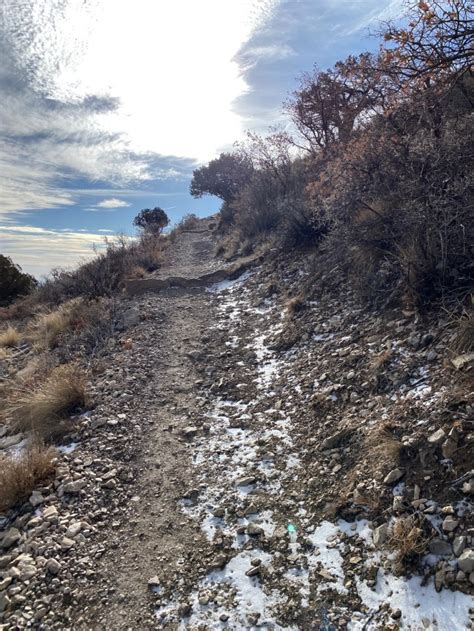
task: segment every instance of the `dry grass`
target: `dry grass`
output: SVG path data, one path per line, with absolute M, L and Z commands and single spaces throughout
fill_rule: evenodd
M 373 358 L 371 364 L 372 370 L 376 373 L 384 369 L 388 364 L 392 356 L 392 350 L 390 347 Z
M 411 562 L 415 560 L 426 552 L 429 539 L 420 526 L 419 520 L 415 515 L 401 517 L 396 519 L 393 525 L 388 543 L 389 547 L 396 552 L 396 561 L 397 569 L 401 571 Z
M 452 348 L 457 353 L 466 353 L 474 350 L 474 311 L 471 311 L 458 321 L 457 328 L 454 338 Z
M 300 293 L 287 301 L 286 306 L 287 313 L 290 318 L 293 318 L 297 314 L 303 310 L 305 305 L 305 297 L 303 293 Z
M 70 307 L 69 303 L 66 303 L 55 310 L 38 316 L 29 327 L 29 337 L 37 349 L 41 349 L 52 348 L 56 347 L 62 334 L 69 329 L 71 321 Z
M 21 339 L 21 335 L 14 327 L 8 326 L 4 331 L 0 333 L 0 348 L 12 348 L 18 345 Z
M 5 420 L 13 425 L 16 430 L 31 431 L 42 437 L 50 437 L 64 433 L 66 429 L 65 420 L 77 410 L 84 407 L 86 403 L 86 388 L 84 374 L 74 365 L 63 365 L 53 369 L 47 379 L 41 384 L 34 388 L 29 387 L 24 384 L 18 385 L 10 391 L 7 404 L 3 413 Z
M 54 461 L 56 456 L 56 451 L 52 448 L 47 448 L 40 444 L 28 448 L 18 457 L 0 459 L 0 512 L 6 511 L 14 506 L 22 503 L 28 499 L 32 491 L 39 485 L 45 482 L 53 473 L 55 469 Z
M 147 270 L 143 267 L 139 265 L 136 265 L 131 268 L 129 275 L 127 276 L 132 279 L 143 279 L 147 274 Z

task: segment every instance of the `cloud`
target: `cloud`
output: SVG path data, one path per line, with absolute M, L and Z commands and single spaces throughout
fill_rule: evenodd
M 0 241 L 2 245 L 2 254 L 9 256 L 27 272 L 31 273 L 38 277 L 47 274 L 56 267 L 63 267 L 66 260 L 67 267 L 72 268 L 95 255 L 94 249 L 104 247 L 104 234 L 95 233 L 79 231 L 51 230 L 33 226 L 13 226 L 9 224 L 0 224 Z
M 99 208 L 108 209 L 112 209 L 124 207 L 129 207 L 131 204 L 123 200 L 121 200 L 117 198 L 111 198 L 102 201 L 96 205 Z

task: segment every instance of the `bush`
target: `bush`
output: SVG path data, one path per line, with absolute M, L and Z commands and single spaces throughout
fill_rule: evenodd
M 86 388 L 84 374 L 74 365 L 63 365 L 53 369 L 45 381 L 39 385 L 35 387 L 30 384 L 17 384 L 13 386 L 8 394 L 5 408 L 2 412 L 3 419 L 14 427 L 16 431 L 31 431 L 39 436 L 47 438 L 64 433 L 68 429 L 64 422 L 70 415 L 84 407 L 86 403 Z
M 18 345 L 20 341 L 21 337 L 20 333 L 14 328 L 9 325 L 4 331 L 0 332 L 0 348 L 12 348 Z
M 21 266 L 14 264 L 10 258 L 0 254 L 0 306 L 5 306 L 12 303 L 18 297 L 23 296 L 31 292 L 38 282 L 32 276 L 21 271 Z
M 143 209 L 134 219 L 134 225 L 140 228 L 145 232 L 150 233 L 157 236 L 161 234 L 163 230 L 169 223 L 169 219 L 165 211 L 159 207 L 156 207 L 152 209 Z
M 56 452 L 52 447 L 46 448 L 41 443 L 29 447 L 17 457 L 4 457 L 0 459 L 0 512 L 4 512 L 26 501 L 36 487 L 49 479 L 54 472 Z

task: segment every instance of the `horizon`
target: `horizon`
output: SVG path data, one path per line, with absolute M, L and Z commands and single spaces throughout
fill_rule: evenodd
M 316 65 L 324 70 L 348 55 L 377 50 L 378 40 L 370 35 L 380 22 L 399 13 L 401 0 L 300 0 L 235 0 L 225 4 L 207 0 L 197 3 L 177 2 L 171 6 L 142 0 L 135 11 L 130 1 L 118 5 L 110 0 L 92 0 L 86 5 L 75 1 L 29 0 L 21 4 L 7 1 L 0 19 L 2 60 L 0 67 L 0 89 L 4 110 L 0 128 L 1 138 L 0 253 L 10 256 L 23 270 L 41 278 L 57 267 L 71 267 L 93 254 L 94 245 L 99 246 L 105 236 L 121 233 L 133 234 L 132 219 L 144 207 L 162 206 L 174 224 L 188 212 L 203 217 L 217 212 L 220 202 L 215 198 L 192 199 L 188 191 L 193 169 L 232 147 L 247 130 L 265 133 L 270 125 L 289 130 L 290 123 L 282 111 L 282 103 L 298 85 L 298 77 Z

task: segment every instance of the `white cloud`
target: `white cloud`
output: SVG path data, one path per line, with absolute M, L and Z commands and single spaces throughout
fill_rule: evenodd
M 97 205 L 98 208 L 107 209 L 112 209 L 126 207 L 130 206 L 131 204 L 123 200 L 116 198 L 112 198 L 101 201 Z
M 99 248 L 103 247 L 104 241 L 104 234 L 78 231 L 51 230 L 32 226 L 17 226 L 3 223 L 0 227 L 0 241 L 2 245 L 2 254 L 9 256 L 27 272 L 33 274 L 38 277 L 47 274 L 56 267 L 63 267 L 66 260 L 68 268 L 72 268 L 95 255 L 94 247 Z

